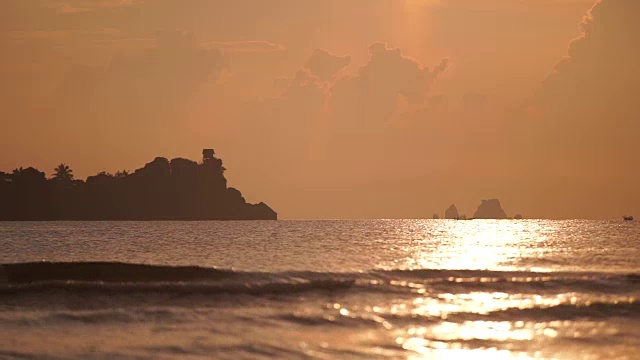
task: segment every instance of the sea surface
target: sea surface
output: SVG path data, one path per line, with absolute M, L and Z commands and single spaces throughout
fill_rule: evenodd
M 376 220 L 368 221 L 188 222 L 0 222 L 0 358 L 77 359 L 454 359 L 640 359 L 640 222 L 524 220 L 520 221 Z

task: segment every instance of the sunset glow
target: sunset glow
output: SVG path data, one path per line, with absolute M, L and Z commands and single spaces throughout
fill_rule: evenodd
M 595 100 L 615 94 L 588 92 L 589 101 L 559 97 L 575 81 L 555 74 L 566 66 L 566 56 L 583 56 L 566 48 L 585 30 L 576 26 L 593 5 L 594 0 L 508 1 L 427 0 L 319 1 L 304 4 L 288 0 L 266 12 L 266 2 L 243 0 L 234 5 L 216 1 L 185 4 L 173 1 L 79 2 L 22 2 L 12 0 L 0 33 L 3 119 L 5 131 L 0 134 L 0 167 L 5 171 L 24 165 L 47 169 L 66 161 L 80 178 L 104 171 L 130 170 L 156 156 L 197 155 L 200 148 L 214 146 L 228 164 L 228 177 L 251 200 L 263 199 L 278 208 L 283 218 L 378 218 L 425 217 L 454 201 L 467 210 L 484 197 L 497 197 L 527 216 L 609 218 L 640 211 L 640 192 L 632 191 L 640 176 L 635 166 L 626 166 L 638 150 L 637 114 L 625 94 L 607 104 Z M 587 64 L 601 50 L 612 55 L 625 49 L 622 40 L 611 43 L 621 49 L 594 48 L 603 42 L 598 39 L 576 64 Z M 596 22 L 602 28 L 593 34 L 631 40 L 634 31 Z M 607 67 L 637 79 L 633 65 L 636 54 L 632 49 L 623 62 Z M 634 82 L 615 83 L 618 73 L 595 81 L 610 89 Z M 373 190 L 383 195 L 378 206 L 351 206 L 365 203 Z M 305 67 L 317 48 L 325 52 L 312 70 Z M 419 78 L 416 69 L 428 69 L 433 74 Z M 613 16 L 633 13 L 611 9 Z M 591 66 L 589 73 L 605 73 Z M 603 186 L 613 180 L 617 186 Z
M 640 351 L 640 78 L 640 0 L 3 0 L 0 18 L 0 358 L 59 359 L 515 359 L 599 360 L 636 359 Z

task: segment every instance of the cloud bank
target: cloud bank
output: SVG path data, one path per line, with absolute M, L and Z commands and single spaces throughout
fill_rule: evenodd
M 580 25 L 583 34 L 569 44 L 567 56 L 560 61 L 537 93 L 536 102 L 544 117 L 543 125 L 551 140 L 549 144 L 556 154 L 571 154 L 566 161 L 568 166 L 580 166 L 585 172 L 597 162 L 612 170 L 628 173 L 626 162 L 631 160 L 637 155 L 637 145 L 640 141 L 640 108 L 637 101 L 640 94 L 640 23 L 638 16 L 640 12 L 640 2 L 633 0 L 600 0 L 592 7 Z

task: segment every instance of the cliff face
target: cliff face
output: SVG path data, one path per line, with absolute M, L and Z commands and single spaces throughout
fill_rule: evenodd
M 474 214 L 474 218 L 481 219 L 506 219 L 507 217 L 506 213 L 504 212 L 498 199 L 490 199 L 488 200 L 482 200 L 481 204 L 479 205 L 477 210 Z
M 246 215 L 246 220 L 277 220 L 277 213 L 266 204 L 261 202 L 257 204 L 250 204 L 250 210 L 247 217 Z

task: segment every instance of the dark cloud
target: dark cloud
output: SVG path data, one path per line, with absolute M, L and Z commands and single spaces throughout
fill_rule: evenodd
M 431 71 L 428 67 L 424 67 L 416 61 L 403 55 L 399 49 L 395 48 L 389 48 L 386 44 L 380 43 L 374 43 L 370 48 L 371 60 L 367 65 L 360 69 L 359 76 L 359 81 L 362 87 L 370 94 L 375 94 L 374 96 L 388 97 L 390 95 L 403 95 L 411 103 L 422 102 L 426 93 L 437 76 L 446 70 L 448 63 L 448 59 L 445 59 Z
M 448 59 L 443 59 L 440 64 L 431 69 L 410 58 L 403 55 L 399 49 L 389 47 L 383 43 L 374 43 L 369 47 L 370 59 L 368 63 L 359 69 L 358 76 L 344 77 L 338 81 L 332 89 L 331 107 L 334 115 L 334 120 L 343 126 L 345 122 L 355 122 L 356 128 L 364 124 L 375 127 L 390 120 L 392 116 L 396 111 L 399 97 L 411 105 L 425 104 L 431 87 L 436 78 L 445 71 L 448 65 Z
M 123 56 L 115 57 L 107 69 L 95 68 L 94 72 L 100 80 L 94 78 L 84 82 L 76 77 L 77 71 L 71 70 L 68 81 L 77 82 L 78 87 L 70 90 L 80 90 L 80 94 L 84 93 L 82 86 L 98 87 L 106 98 L 127 94 L 129 98 L 135 101 L 147 98 L 172 101 L 185 96 L 196 90 L 201 83 L 217 78 L 226 65 L 226 61 L 222 52 L 217 49 L 202 49 L 197 46 L 192 34 L 179 32 L 159 32 L 156 39 L 156 46 L 148 49 L 139 55 Z
M 73 124 L 74 128 L 69 130 L 80 134 L 91 134 L 83 136 L 86 140 L 112 133 L 120 133 L 124 137 L 134 139 L 153 127 L 156 131 L 163 128 L 168 135 L 180 123 L 182 114 L 189 109 L 193 95 L 207 82 L 215 82 L 227 65 L 225 56 L 219 49 L 203 49 L 198 47 L 192 35 L 188 33 L 174 32 L 163 32 L 157 34 L 156 46 L 148 49 L 141 54 L 115 57 L 108 67 L 100 67 L 75 65 L 68 71 L 56 95 L 56 101 L 52 103 L 51 113 L 55 116 L 57 127 L 65 129 L 67 124 Z
M 557 64 L 555 70 L 544 83 L 539 95 L 541 100 L 547 103 L 555 103 L 566 102 L 573 93 L 579 97 L 588 96 L 598 98 L 607 93 L 617 90 L 621 87 L 636 86 L 640 77 L 640 23 L 637 18 L 640 13 L 640 2 L 633 0 L 603 0 L 596 3 L 581 23 L 582 35 L 570 43 L 568 50 L 568 55 Z
M 351 60 L 351 56 L 340 56 L 332 54 L 327 51 L 321 49 L 316 49 L 303 66 L 313 74 L 317 76 L 322 80 L 328 80 L 332 78 L 341 70 L 350 64 Z
M 370 58 L 355 75 L 333 76 L 349 61 L 349 56 L 338 57 L 324 50 L 316 51 L 290 79 L 276 79 L 273 87 L 279 91 L 277 96 L 253 100 L 242 107 L 242 111 L 236 113 L 241 141 L 260 148 L 261 152 L 253 156 L 264 158 L 258 166 L 274 167 L 281 166 L 283 172 L 292 172 L 288 168 L 300 169 L 302 175 L 312 170 L 328 174 L 337 169 L 346 173 L 368 174 L 373 175 L 383 170 L 377 161 L 388 161 L 391 165 L 408 152 L 424 147 L 424 138 L 417 134 L 416 128 L 396 129 L 392 123 L 406 119 L 410 114 L 402 108 L 428 108 L 433 106 L 434 98 L 431 89 L 438 76 L 446 69 L 448 61 L 444 60 L 434 68 L 430 68 L 406 56 L 399 50 L 380 43 L 370 45 Z M 310 169 L 309 159 L 321 159 L 314 169 Z M 278 164 L 269 163 L 268 158 L 279 158 Z M 330 166 L 333 171 L 323 170 L 323 166 Z M 359 167 L 352 166 L 356 160 Z
M 544 137 L 552 151 L 575 158 L 566 163 L 588 169 L 598 163 L 621 169 L 626 169 L 625 161 L 631 159 L 640 141 L 640 108 L 637 101 L 640 95 L 640 23 L 638 16 L 640 12 L 640 2 L 636 0 L 602 0 L 595 4 L 581 23 L 582 35 L 570 43 L 567 56 L 558 63 L 554 71 L 544 82 L 537 95 L 536 104 L 542 112 Z
M 382 43 L 374 43 L 369 47 L 370 55 L 369 61 L 359 69 L 357 75 L 345 75 L 330 82 L 325 81 L 331 78 L 350 61 L 351 56 L 336 56 L 325 50 L 317 50 L 304 64 L 302 70 L 298 71 L 294 77 L 289 79 L 277 79 L 274 83 L 274 88 L 280 92 L 278 97 L 261 102 L 269 105 L 270 111 L 261 111 L 262 114 L 274 113 L 274 122 L 283 125 L 287 123 L 295 128 L 311 121 L 320 119 L 333 130 L 347 129 L 364 131 L 373 129 L 377 131 L 380 127 L 392 120 L 398 112 L 399 103 L 404 103 L 410 106 L 425 107 L 430 105 L 430 90 L 437 77 L 447 69 L 448 59 L 442 60 L 440 64 L 431 69 L 402 54 L 400 49 L 392 48 Z

